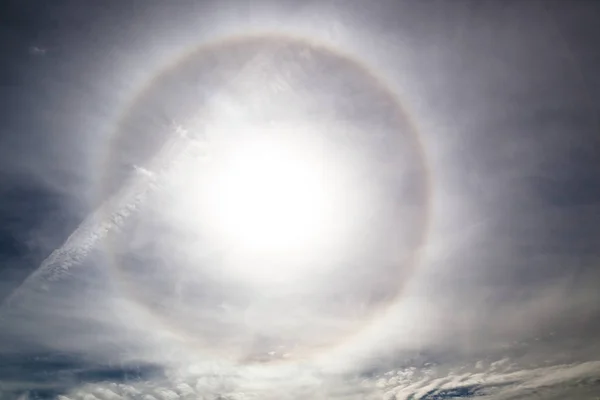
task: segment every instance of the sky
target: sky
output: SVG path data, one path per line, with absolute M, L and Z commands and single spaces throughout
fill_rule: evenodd
M 600 399 L 600 141 L 600 45 L 600 6 L 592 2 L 532 1 L 227 1 L 3 1 L 0 8 L 0 399 L 305 399 Z

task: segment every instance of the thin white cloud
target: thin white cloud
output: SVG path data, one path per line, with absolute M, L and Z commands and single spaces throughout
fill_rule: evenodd
M 19 300 L 30 286 L 43 286 L 45 282 L 51 282 L 60 280 L 67 274 L 72 267 L 80 265 L 92 250 L 111 232 L 119 229 L 127 218 L 137 209 L 147 196 L 158 184 L 157 180 L 168 168 L 173 166 L 189 148 L 194 146 L 195 141 L 181 135 L 177 135 L 164 145 L 154 158 L 149 162 L 149 168 L 134 166 L 136 173 L 123 185 L 121 189 L 104 202 L 98 209 L 88 216 L 68 238 L 62 246 L 52 252 L 30 276 L 0 306 L 0 316 L 3 309 L 9 308 Z

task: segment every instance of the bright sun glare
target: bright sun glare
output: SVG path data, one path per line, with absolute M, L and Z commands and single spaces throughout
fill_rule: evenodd
M 261 282 L 289 280 L 314 268 L 335 252 L 342 236 L 348 235 L 348 205 L 352 196 L 348 194 L 344 170 L 336 159 L 334 151 L 321 140 L 289 135 L 271 134 L 249 134 L 244 138 L 213 146 L 213 158 L 209 165 L 187 168 L 185 172 L 202 170 L 200 181 L 197 175 L 186 176 L 179 196 L 186 209 L 178 210 L 187 229 L 194 230 L 196 225 L 207 232 L 212 243 L 226 250 L 228 262 L 225 269 L 242 278 Z
M 271 141 L 261 140 L 236 147 L 225 159 L 213 185 L 213 194 L 210 206 L 222 233 L 237 246 L 247 250 L 258 252 L 288 251 L 318 239 L 325 226 L 331 205 L 332 197 L 324 175 L 323 166 L 288 146 Z

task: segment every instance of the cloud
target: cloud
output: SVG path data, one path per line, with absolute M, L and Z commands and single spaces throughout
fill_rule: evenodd
M 599 383 L 596 378 L 600 370 L 600 362 L 592 362 L 558 365 L 525 369 L 520 369 L 515 365 L 509 364 L 509 358 L 490 363 L 488 368 L 482 370 L 480 361 L 476 363 L 475 368 L 471 367 L 471 372 L 466 372 L 470 369 L 466 366 L 452 369 L 446 374 L 429 371 L 421 371 L 413 368 L 389 371 L 380 376 L 376 377 L 376 385 L 382 392 L 382 398 L 403 400 L 409 399 L 477 398 L 511 399 L 516 398 L 537 398 L 535 392 L 540 390 L 553 391 L 563 393 L 575 384 L 597 390 Z M 506 366 L 499 370 L 498 365 Z
M 190 147 L 194 145 L 194 141 L 179 134 L 165 143 L 161 149 L 149 162 L 150 169 L 134 166 L 135 173 L 127 180 L 119 190 L 100 205 L 97 209 L 84 219 L 81 223 L 60 247 L 52 252 L 30 276 L 0 306 L 0 318 L 2 309 L 8 308 L 20 298 L 25 295 L 24 291 L 34 286 L 41 286 L 48 282 L 58 281 L 70 273 L 72 267 L 83 265 L 86 258 L 109 233 L 116 231 L 123 225 L 124 221 L 134 213 L 144 201 L 149 193 L 156 189 L 157 179 L 171 166 L 177 163 L 182 154 Z
M 75 400 L 98 399 L 102 400 L 125 399 L 148 399 L 167 400 L 190 399 L 233 399 L 238 400 L 271 398 L 300 399 L 308 398 L 353 399 L 357 398 L 396 400 L 438 400 L 454 398 L 535 399 L 542 393 L 544 399 L 559 396 L 581 395 L 580 399 L 594 399 L 600 384 L 597 378 L 600 371 L 600 362 L 591 362 L 527 368 L 521 368 L 505 359 L 488 364 L 488 368 L 476 368 L 474 364 L 447 369 L 442 365 L 431 365 L 427 367 L 411 367 L 391 370 L 367 378 L 344 376 L 323 376 L 316 375 L 292 376 L 285 382 L 275 379 L 258 378 L 249 371 L 238 371 L 234 376 L 221 375 L 174 375 L 161 380 L 117 383 L 113 382 L 89 383 L 74 387 L 56 398 L 63 400 Z

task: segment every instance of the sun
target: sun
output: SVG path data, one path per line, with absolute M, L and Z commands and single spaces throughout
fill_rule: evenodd
M 256 133 L 247 128 L 244 136 L 212 146 L 211 164 L 187 168 L 185 180 L 177 194 L 185 206 L 185 210 L 179 210 L 186 216 L 183 222 L 191 230 L 198 229 L 215 246 L 224 250 L 229 261 L 227 268 L 240 278 L 266 282 L 290 280 L 323 264 L 329 254 L 335 253 L 342 237 L 348 234 L 349 206 L 353 197 L 348 191 L 345 169 L 336 157 L 336 152 L 316 135 L 306 134 L 295 135 L 269 131 Z M 201 174 L 189 173 L 201 169 Z
M 319 236 L 326 227 L 327 216 L 332 212 L 333 198 L 326 178 L 323 163 L 318 163 L 314 158 L 289 144 L 282 143 L 275 140 L 261 139 L 237 144 L 226 157 L 213 179 L 209 204 L 221 234 L 236 247 L 255 252 L 279 252 L 292 250 L 318 240 Z

